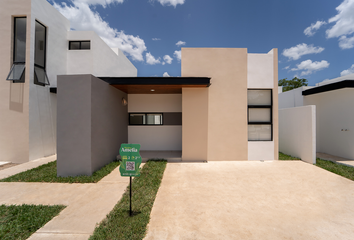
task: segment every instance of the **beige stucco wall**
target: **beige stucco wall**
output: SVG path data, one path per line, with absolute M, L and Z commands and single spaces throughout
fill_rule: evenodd
M 182 112 L 182 94 L 128 94 L 128 112 Z
M 0 161 L 8 161 L 18 163 L 28 161 L 29 157 L 29 131 L 28 127 L 29 123 L 29 81 L 30 41 L 31 1 L 17 0 L 1 0 L 0 3 L 0 57 L 0 132 Z M 12 65 L 13 49 L 12 51 L 13 33 L 13 17 L 22 17 L 27 16 L 26 45 L 26 56 L 25 83 L 13 83 L 10 81 L 5 81 Z
M 182 91 L 182 161 L 207 160 L 208 146 L 208 98 L 209 92 L 207 88 L 183 88 Z M 183 60 L 182 63 L 182 76 L 184 76 L 183 73 Z
M 128 127 L 128 143 L 137 143 L 141 144 L 141 150 L 156 151 L 154 150 L 165 151 L 182 151 L 182 126 L 178 125 L 141 126 L 136 126 L 132 125 Z M 135 112 L 138 113 L 149 113 L 182 112 L 182 94 L 128 94 L 128 112 L 131 113 Z
M 247 160 L 248 155 L 247 132 L 247 49 L 206 48 L 182 48 L 182 76 L 185 77 L 193 76 L 198 77 L 211 77 L 211 87 L 199 91 L 207 91 L 207 93 L 200 96 L 198 100 L 203 108 L 208 108 L 198 116 L 200 123 L 193 119 L 198 105 L 188 105 L 189 97 L 197 98 L 197 96 L 193 96 L 193 91 L 197 92 L 197 89 L 189 89 L 182 92 L 183 120 L 183 157 L 188 159 L 188 153 L 193 151 L 196 141 L 205 138 L 205 136 L 197 136 L 197 130 L 207 129 L 207 140 L 202 141 L 208 143 L 204 146 L 207 151 L 207 160 L 213 161 L 238 160 Z M 188 120 L 193 121 L 193 123 L 188 123 Z

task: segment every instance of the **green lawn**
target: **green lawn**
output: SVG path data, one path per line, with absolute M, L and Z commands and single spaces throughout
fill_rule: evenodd
M 316 161 L 316 166 L 320 167 L 324 169 L 339 175 L 354 181 L 354 167 L 351 167 L 340 164 L 325 160 L 317 158 Z
M 107 175 L 112 171 L 119 165 L 119 161 L 115 161 L 108 164 L 99 170 L 94 172 L 92 176 L 63 177 L 57 177 L 57 172 L 56 161 L 46 164 L 42 165 L 38 167 L 9 177 L 4 179 L 0 180 L 0 182 L 35 182 L 68 183 L 95 183 L 97 182 Z
M 90 238 L 90 240 L 105 239 L 121 239 L 119 240 L 128 239 L 143 239 L 146 234 L 147 226 L 150 219 L 150 214 L 156 195 L 160 185 L 167 162 L 164 160 L 153 160 L 146 163 L 141 171 L 141 176 L 135 178 L 132 182 L 132 209 L 134 213 L 134 216 L 129 216 L 129 186 L 121 199 L 114 208 L 100 224 L 95 230 L 93 234 Z
M 0 205 L 0 239 L 5 240 L 15 240 L 26 239 L 36 231 L 43 226 L 54 217 L 60 213 L 65 207 L 60 205 L 51 206 L 35 205 L 12 205 L 10 206 Z
M 319 167 L 339 175 L 354 181 L 354 167 L 346 166 L 342 164 L 335 163 L 330 161 L 318 158 L 316 159 L 316 163 L 315 165 Z M 285 154 L 279 152 L 279 160 L 300 160 L 299 158 L 295 158 Z
M 279 160 L 302 160 L 299 158 L 293 157 L 289 155 L 287 155 L 283 153 L 279 152 Z

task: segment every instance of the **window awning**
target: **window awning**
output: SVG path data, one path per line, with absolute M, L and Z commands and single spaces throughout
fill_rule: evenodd
M 182 88 L 205 88 L 210 86 L 210 78 L 206 77 L 98 77 L 102 80 L 108 83 L 118 89 L 126 93 L 131 94 L 175 94 L 182 93 Z
M 6 80 L 12 81 L 15 82 L 24 82 L 24 81 L 25 63 L 14 63 L 11 68 L 10 73 L 8 75 Z

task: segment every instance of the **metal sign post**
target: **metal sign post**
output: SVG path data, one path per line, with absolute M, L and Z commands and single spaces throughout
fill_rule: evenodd
M 121 144 L 120 151 L 119 150 L 122 162 L 119 169 L 122 177 L 130 177 L 130 216 L 134 215 L 133 214 L 132 209 L 131 199 L 132 201 L 132 177 L 139 177 L 140 175 L 140 165 L 142 161 L 141 158 L 139 151 L 140 149 L 140 144 Z

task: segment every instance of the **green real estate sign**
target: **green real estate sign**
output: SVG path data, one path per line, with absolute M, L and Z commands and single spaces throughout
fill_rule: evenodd
M 134 177 L 139 177 L 140 175 L 140 165 L 142 161 L 139 152 L 140 148 L 140 144 L 121 144 L 120 151 L 119 151 L 121 158 L 122 162 L 119 169 L 121 174 L 121 176 Z

